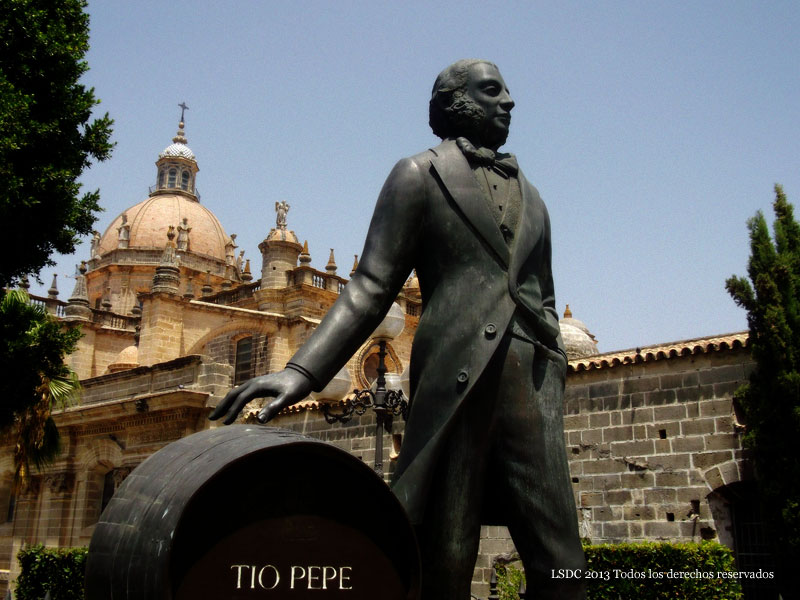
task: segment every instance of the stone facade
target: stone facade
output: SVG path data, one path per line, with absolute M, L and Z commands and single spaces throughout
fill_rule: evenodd
M 747 347 L 747 334 L 699 339 L 626 352 L 598 355 L 570 360 L 565 399 L 565 436 L 581 535 L 596 544 L 643 540 L 697 541 L 714 538 L 736 550 L 736 536 L 732 526 L 732 486 L 753 480 L 740 439 L 745 426 L 737 420 L 733 394 L 746 380 L 753 366 Z M 327 440 L 371 464 L 375 454 L 374 419 L 367 414 L 344 425 L 329 425 L 321 418 L 316 402 L 297 407 L 278 417 L 275 424 Z M 493 564 L 515 552 L 506 527 L 486 526 L 482 530 L 480 548 L 473 581 L 473 594 L 486 598 Z M 395 423 L 392 435 L 383 437 L 383 456 L 395 456 L 402 439 L 402 423 Z
M 578 369 L 571 374 L 565 402 L 565 433 L 576 497 L 585 536 L 598 543 L 648 539 L 672 539 L 693 540 L 717 538 L 732 546 L 732 531 L 715 523 L 708 497 L 725 486 L 752 478 L 740 443 L 744 425 L 738 422 L 733 397 L 735 390 L 744 383 L 753 367 L 744 335 L 694 341 L 671 349 L 633 355 L 629 363 L 590 369 L 580 368 L 587 364 L 596 366 L 596 361 L 577 362 Z M 668 351 L 678 354 L 670 358 Z
M 595 543 L 650 539 L 693 540 L 716 538 L 735 548 L 727 487 L 752 478 L 739 439 L 744 426 L 737 421 L 733 393 L 753 367 L 746 345 L 746 335 L 738 334 L 619 354 L 606 354 L 570 361 L 565 398 L 565 436 L 582 535 Z M 64 546 L 87 544 L 107 494 L 142 460 L 169 442 L 208 427 L 207 413 L 232 385 L 234 368 L 233 340 L 252 326 L 246 318 L 235 325 L 218 325 L 198 344 L 204 352 L 83 380 L 81 403 L 55 416 L 65 443 L 64 456 L 45 473 L 34 477 L 29 488 L 15 499 L 12 519 L 0 527 L 0 564 L 13 573 L 12 557 L 24 542 Z M 278 416 L 274 424 L 331 442 L 371 465 L 375 456 L 375 420 L 370 413 L 344 424 L 329 425 L 323 418 L 320 401 L 308 400 Z M 481 598 L 487 596 L 490 571 L 497 557 L 515 550 L 505 527 L 484 526 L 472 591 Z M 304 336 L 297 336 L 296 343 L 263 344 L 279 335 L 277 328 L 270 336 L 249 330 L 262 348 L 256 355 L 254 374 L 270 371 L 273 359 L 281 366 Z M 403 423 L 397 420 L 391 433 L 383 436 L 383 452 L 388 480 L 402 439 Z M 0 507 L 8 509 L 11 467 L 10 448 L 3 453 L 4 493 Z M 402 340 L 394 350 L 405 358 L 410 340 Z M 353 373 L 364 359 L 357 354 L 348 366 Z M 220 306 L 211 304 L 207 317 L 211 323 Z M 252 419 L 257 406 L 246 413 L 244 419 Z M 406 315 L 412 330 L 416 317 Z
M 3 581 L 16 576 L 15 554 L 23 544 L 42 543 L 53 546 L 87 545 L 102 509 L 125 476 L 148 456 L 170 442 L 208 427 L 207 414 L 236 381 L 281 369 L 304 342 L 339 295 L 347 279 L 338 276 L 332 250 L 322 271 L 312 267 L 309 251 L 286 226 L 287 207 L 260 245 L 262 278 L 253 282 L 249 262 L 236 255 L 235 235 L 228 235 L 211 211 L 200 205 L 193 181 L 198 170 L 195 157 L 186 144 L 181 123 L 178 135 L 157 160 L 157 181 L 148 198 L 117 216 L 102 236 L 96 232 L 89 259 L 82 263 L 69 301 L 59 300 L 55 279 L 47 298 L 31 297 L 69 327 L 81 327 L 83 336 L 67 362 L 81 380 L 82 392 L 78 404 L 54 415 L 62 440 L 62 456 L 43 473 L 34 475 L 24 489 L 12 490 L 13 440 L 10 432 L 0 442 L 0 510 L 6 517 L 0 528 L 0 594 L 5 592 Z M 406 368 L 420 309 L 418 285 L 408 284 L 397 299 L 404 312 L 405 331 L 389 343 L 390 370 L 399 374 Z M 349 362 L 341 377 L 350 389 L 370 384 L 367 368 L 377 349 L 369 339 Z M 251 418 L 256 405 L 243 417 Z

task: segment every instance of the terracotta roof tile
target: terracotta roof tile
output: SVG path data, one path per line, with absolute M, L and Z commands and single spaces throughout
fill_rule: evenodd
M 570 360 L 569 365 L 569 371 L 573 372 L 604 368 L 612 368 L 617 366 L 694 355 L 747 347 L 749 343 L 749 332 L 738 332 L 719 336 L 697 338 L 638 348 L 612 352 Z
M 623 365 L 654 361 L 685 356 L 704 354 L 727 350 L 744 348 L 749 346 L 749 334 L 745 331 L 716 336 L 697 338 L 602 354 L 570 360 L 568 364 L 569 371 L 573 372 L 604 368 L 611 368 Z M 307 399 L 285 409 L 283 413 L 297 413 L 309 410 L 319 410 L 322 404 L 316 400 Z M 248 412 L 253 416 L 257 415 L 260 409 L 252 409 Z M 337 403 L 331 406 L 341 407 L 344 403 Z

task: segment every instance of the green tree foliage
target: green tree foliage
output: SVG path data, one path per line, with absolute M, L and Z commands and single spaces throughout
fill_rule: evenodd
M 73 351 L 81 334 L 78 329 L 64 329 L 41 305 L 30 304 L 27 294 L 20 290 L 6 291 L 0 302 L 0 413 L 0 430 L 14 428 L 16 436 L 14 456 L 17 483 L 23 483 L 29 475 L 31 464 L 39 468 L 51 461 L 59 451 L 57 430 L 51 416 L 52 407 L 60 407 L 70 400 L 78 386 L 76 376 L 64 363 L 65 356 Z
M 21 276 L 38 273 L 42 267 L 54 264 L 49 256 L 55 251 L 64 254 L 73 253 L 79 236 L 90 233 L 99 211 L 97 191 L 79 195 L 81 186 L 76 180 L 93 159 L 101 161 L 109 157 L 112 147 L 110 140 L 112 120 L 107 115 L 90 121 L 92 109 L 98 103 L 92 89 L 86 89 L 78 80 L 88 67 L 84 59 L 89 39 L 89 16 L 84 12 L 85 0 L 3 0 L 0 4 L 0 221 L 3 225 L 3 234 L 0 238 L 0 287 L 7 286 Z
M 773 529 L 780 547 L 779 558 L 786 560 L 785 564 L 797 565 L 800 560 L 800 463 L 793 445 L 800 437 L 800 227 L 781 187 L 776 184 L 773 207 L 775 216 L 773 241 L 763 214 L 759 211 L 748 223 L 750 233 L 751 255 L 748 266 L 749 281 L 743 277 L 731 276 L 726 283 L 727 290 L 738 304 L 747 311 L 752 355 L 758 367 L 751 375 L 749 384 L 737 391 L 736 398 L 744 413 L 747 425 L 744 442 L 753 452 L 758 483 L 767 518 L 772 520 Z
M 49 590 L 52 600 L 84 600 L 84 584 L 85 566 L 88 554 L 88 548 L 45 548 L 39 545 L 21 549 L 17 556 L 21 571 L 15 591 L 17 600 L 42 600 Z

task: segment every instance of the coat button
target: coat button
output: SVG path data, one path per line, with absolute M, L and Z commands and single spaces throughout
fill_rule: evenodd
M 467 382 L 469 378 L 468 373 L 465 371 L 460 371 L 457 377 L 457 381 L 462 384 Z
M 487 324 L 484 331 L 485 335 L 488 338 L 492 338 L 496 336 L 497 330 L 496 326 L 494 323 L 491 323 Z

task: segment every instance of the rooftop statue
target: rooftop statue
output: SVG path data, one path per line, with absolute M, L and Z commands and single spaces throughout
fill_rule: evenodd
M 180 223 L 177 228 L 177 249 L 180 251 L 184 251 L 188 250 L 189 246 L 189 233 L 191 232 L 192 228 L 188 226 L 188 218 L 184 217 Z
M 254 378 L 229 392 L 209 418 L 233 422 L 246 403 L 259 397 L 275 397 L 259 412 L 259 420 L 267 422 L 281 410 L 322 389 L 374 330 L 415 267 L 424 308 L 413 343 L 411 363 L 411 407 L 392 485 L 417 530 L 423 557 L 423 600 L 462 600 L 469 598 L 481 524 L 506 524 L 524 563 L 528 589 L 539 598 L 584 598 L 584 583 L 576 579 L 553 579 L 552 569 L 585 569 L 563 437 L 563 398 L 567 361 L 559 330 L 551 268 L 551 239 L 548 213 L 536 189 L 525 179 L 513 155 L 499 152 L 508 135 L 514 101 L 496 65 L 482 60 L 459 60 L 436 78 L 430 102 L 430 126 L 443 143 L 397 163 L 380 192 L 358 268 L 327 316 L 281 372 Z
M 286 229 L 287 223 L 287 216 L 290 206 L 284 199 L 283 201 L 275 203 L 276 217 L 276 226 L 280 229 Z

